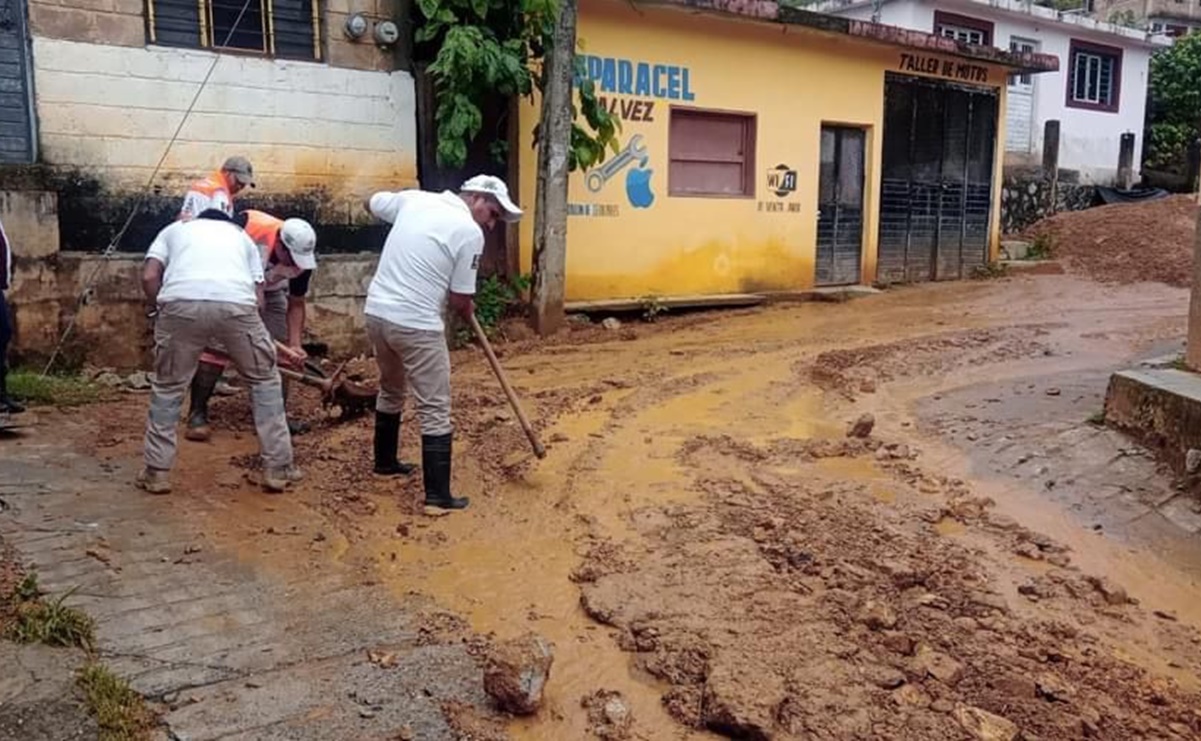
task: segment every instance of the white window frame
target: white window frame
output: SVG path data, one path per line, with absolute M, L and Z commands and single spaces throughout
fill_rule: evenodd
M 938 35 L 966 43 L 978 45 L 986 45 L 986 32 L 980 29 L 974 28 L 948 23 L 940 23 L 938 27 Z
M 1076 50 L 1069 63 L 1073 66 L 1070 71 L 1071 83 L 1071 97 L 1074 102 L 1088 105 L 1110 107 L 1114 107 L 1114 90 L 1116 74 L 1119 68 L 1117 59 L 1111 56 L 1083 50 Z M 1108 89 L 1102 97 L 1101 77 L 1105 64 L 1109 65 Z M 1085 66 L 1085 98 L 1078 95 L 1081 68 L 1082 62 Z M 1097 92 L 1095 97 L 1088 97 L 1088 90 L 1091 86 L 1088 81 L 1094 74 L 1097 78 L 1095 87 Z

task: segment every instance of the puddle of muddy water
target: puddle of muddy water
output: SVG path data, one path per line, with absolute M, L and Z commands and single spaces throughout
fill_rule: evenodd
M 568 577 L 581 560 L 579 513 L 592 519 L 594 532 L 618 541 L 634 535 L 629 514 L 639 507 L 693 499 L 674 453 L 683 439 L 666 432 L 682 411 L 682 407 L 668 413 L 635 416 L 622 422 L 626 430 L 638 430 L 637 434 L 614 435 L 605 412 L 592 411 L 566 418 L 545 434 L 564 440 L 520 479 L 473 503 L 470 516 L 453 516 L 420 523 L 440 535 L 432 545 L 425 537 L 390 543 L 398 558 L 378 564 L 380 576 L 400 600 L 412 590 L 432 597 L 440 606 L 465 618 L 474 631 L 504 639 L 532 630 L 554 643 L 555 657 L 544 710 L 532 718 L 513 720 L 509 729 L 513 738 L 544 741 L 589 738 L 586 714 L 579 704 L 582 698 L 602 689 L 620 691 L 632 710 L 636 730 L 647 738 L 696 739 L 714 737 L 684 730 L 663 708 L 660 697 L 668 687 L 634 668 L 631 655 L 619 649 L 609 630 L 591 620 L 579 606 L 579 590 Z M 592 471 L 603 471 L 603 486 L 566 488 L 573 479 Z M 495 510 L 497 501 L 505 501 L 506 513 Z

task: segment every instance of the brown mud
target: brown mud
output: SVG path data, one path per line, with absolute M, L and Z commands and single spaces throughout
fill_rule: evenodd
M 483 642 L 537 632 L 556 647 L 545 707 L 536 717 L 508 721 L 507 734 L 518 739 L 648 738 L 976 738 L 982 725 L 1041 738 L 1192 738 L 1201 736 L 1201 588 L 1195 580 L 1201 556 L 1182 530 L 1118 520 L 1099 533 L 1077 515 L 1072 487 L 1046 488 L 1046 475 L 1017 479 L 991 470 L 979 445 L 994 424 L 1018 445 L 1031 433 L 1018 422 L 990 421 L 967 405 L 989 406 L 997 387 L 1053 375 L 1094 377 L 1183 334 L 1187 294 L 1164 286 L 1117 288 L 1066 276 L 1041 276 L 894 290 L 873 299 L 679 318 L 610 332 L 588 327 L 548 344 L 525 340 L 504 346 L 501 358 L 550 452 L 537 462 L 478 350 L 455 352 L 456 489 L 473 497 L 469 511 L 438 519 L 419 514 L 420 476 L 397 482 L 370 475 L 371 419 L 326 423 L 315 392 L 297 391 L 297 407 L 317 428 L 295 442 L 307 480 L 285 497 L 260 496 L 244 482 L 255 447 L 244 395 L 216 401 L 217 438 L 210 445 L 183 445 L 174 494 L 163 502 L 164 515 L 200 521 L 213 548 L 296 581 L 329 569 L 352 568 L 402 605 L 432 597 L 428 640 Z M 135 403 L 89 410 L 101 432 L 86 442 L 99 456 L 136 457 L 144 408 Z M 497 737 L 496 721 L 451 704 L 446 717 L 467 736 Z M 868 439 L 846 439 L 849 421 L 874 413 L 877 427 Z M 417 425 L 405 422 L 401 457 L 418 457 Z M 1018 408 L 1028 420 L 1049 397 L 1039 385 Z M 1067 469 L 1087 462 L 1051 456 L 1059 480 L 1087 477 Z M 945 397 L 956 406 L 925 415 L 924 406 Z M 1172 480 L 1150 474 L 1145 485 L 1171 490 Z
M 1104 283 L 1128 284 L 1142 282 L 1158 282 L 1186 288 L 1191 283 L 1193 255 L 1195 249 L 1198 206 L 1196 198 L 1190 195 L 1175 195 L 1160 200 L 1137 203 L 1114 204 L 1056 215 L 1032 225 L 1026 232 L 1031 239 L 1043 238 L 1049 244 L 1052 256 L 1065 261 L 1070 269 Z

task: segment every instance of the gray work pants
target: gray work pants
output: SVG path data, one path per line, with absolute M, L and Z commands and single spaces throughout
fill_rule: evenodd
M 287 344 L 287 309 L 288 305 L 287 288 L 277 290 L 264 293 L 264 306 L 260 314 L 271 338 Z
M 452 433 L 449 354 L 445 334 L 440 331 L 409 329 L 373 316 L 366 316 L 366 327 L 380 373 L 380 385 L 376 407 L 377 411 L 387 414 L 398 414 L 402 412 L 406 386 L 412 388 L 422 435 L 438 436 Z
M 256 429 L 265 468 L 284 468 L 293 464 L 293 451 L 284 411 L 274 345 L 255 306 L 209 301 L 173 301 L 161 305 L 155 325 L 154 372 L 151 379 L 152 388 L 145 440 L 145 463 L 148 468 L 170 470 L 176 455 L 176 430 L 182 403 L 202 352 L 211 339 L 218 341 L 228 353 L 249 387 Z

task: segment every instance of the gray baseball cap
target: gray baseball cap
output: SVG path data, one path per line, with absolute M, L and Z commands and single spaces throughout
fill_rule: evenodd
M 255 187 L 253 168 L 248 159 L 242 156 L 231 156 L 224 163 L 222 167 L 222 171 L 232 173 L 237 181 L 242 184 L 251 187 Z

